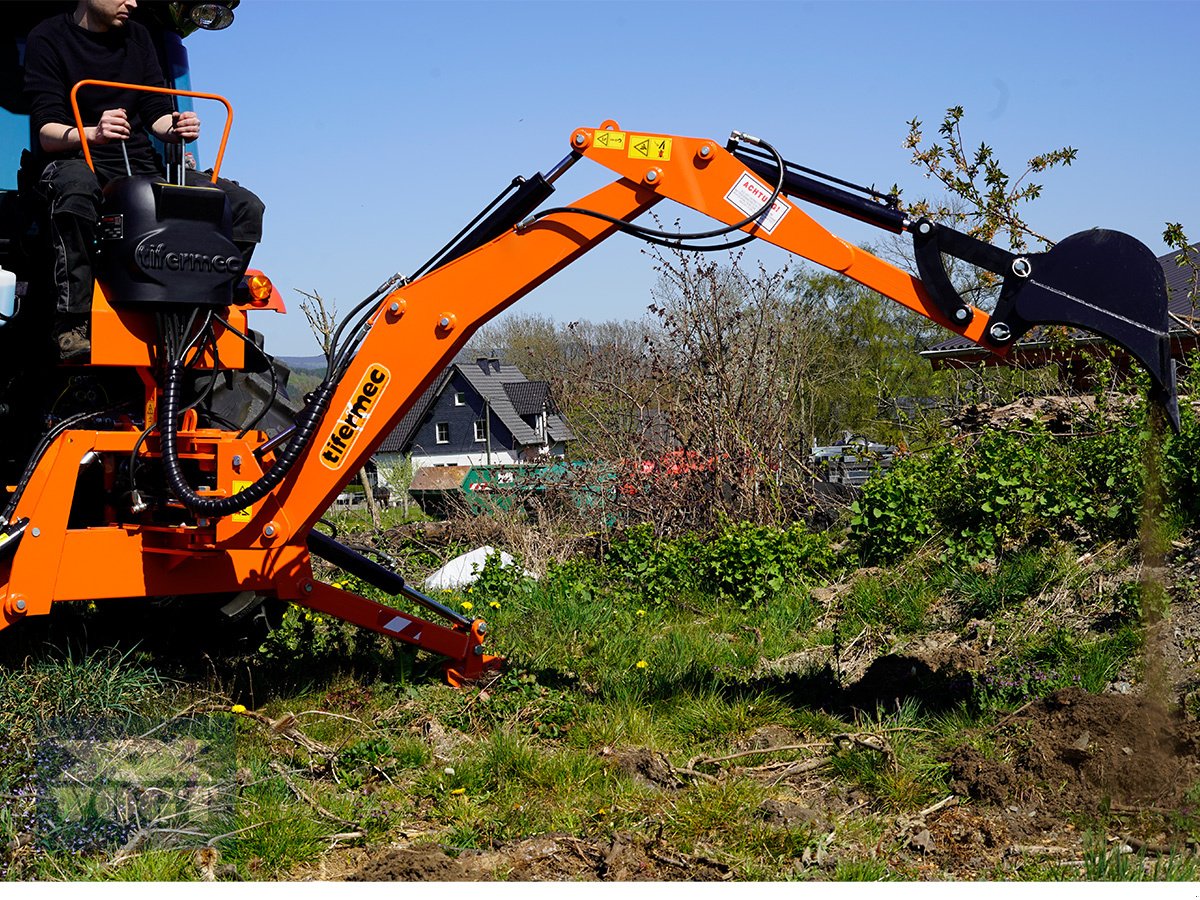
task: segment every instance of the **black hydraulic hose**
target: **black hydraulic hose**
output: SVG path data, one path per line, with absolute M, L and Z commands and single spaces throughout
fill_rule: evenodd
M 202 497 L 190 487 L 181 469 L 178 453 L 177 433 L 184 368 L 180 360 L 172 360 L 168 366 L 163 387 L 158 421 L 163 465 L 169 487 L 186 508 L 198 514 L 217 517 L 240 511 L 261 499 L 278 485 L 293 467 L 310 441 L 335 392 L 336 384 L 327 380 L 321 384 L 297 421 L 294 435 L 273 467 L 251 485 L 232 496 L 218 498 Z
M 247 424 L 241 427 L 237 437 L 242 438 L 260 422 L 274 405 L 278 389 L 278 380 L 272 358 L 248 336 L 233 326 L 228 321 L 216 315 L 216 321 L 239 338 L 249 347 L 253 348 L 260 356 L 266 364 L 270 375 L 271 387 L 270 398 L 264 405 L 263 409 Z
M 76 425 L 88 420 L 102 417 L 131 405 L 127 400 L 102 410 L 81 412 L 63 420 L 49 430 L 38 443 L 0 517 L 0 521 L 6 523 L 10 520 L 42 457 L 56 438 L 65 431 Z

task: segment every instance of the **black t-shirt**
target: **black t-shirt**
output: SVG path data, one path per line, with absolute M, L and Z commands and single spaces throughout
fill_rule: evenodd
M 44 124 L 74 125 L 69 92 L 79 80 L 92 79 L 160 87 L 165 84 L 150 34 L 142 24 L 132 21 L 104 32 L 91 32 L 75 24 L 69 12 L 43 21 L 30 32 L 25 47 L 25 88 L 31 102 L 31 116 L 35 137 Z M 103 87 L 87 86 L 77 94 L 84 126 L 95 126 L 106 109 L 124 108 L 130 121 L 131 135 L 126 147 L 135 172 L 155 171 L 159 162 L 145 131 L 151 123 L 174 109 L 169 95 Z M 124 172 L 124 160 L 120 142 L 88 145 L 98 169 Z M 35 142 L 35 150 L 42 159 L 81 156 L 81 152 L 47 155 Z

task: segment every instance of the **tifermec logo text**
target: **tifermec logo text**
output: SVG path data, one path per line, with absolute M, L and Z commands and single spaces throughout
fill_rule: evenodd
M 370 416 L 372 409 L 382 395 L 390 379 L 390 371 L 381 365 L 372 364 L 364 375 L 344 412 L 326 439 L 320 455 L 323 465 L 335 470 L 341 467 Z

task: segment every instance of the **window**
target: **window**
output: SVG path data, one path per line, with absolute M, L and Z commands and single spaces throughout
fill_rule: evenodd
M 481 442 L 485 441 L 487 437 L 486 430 L 486 424 L 485 420 L 481 419 L 474 422 L 474 440 L 477 442 Z
M 449 443 L 449 423 L 445 422 L 440 422 L 435 425 L 436 433 L 436 442 L 439 444 Z
M 466 404 L 465 392 L 454 392 L 453 399 L 453 404 L 457 407 L 465 406 Z

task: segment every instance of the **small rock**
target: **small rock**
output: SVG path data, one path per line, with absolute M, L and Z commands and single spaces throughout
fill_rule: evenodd
M 1090 744 L 1090 732 L 1086 730 L 1071 744 L 1071 748 L 1081 751 L 1086 751 Z
M 1131 693 L 1133 687 L 1131 683 L 1127 681 L 1119 681 L 1108 684 L 1105 692 L 1125 695 Z

